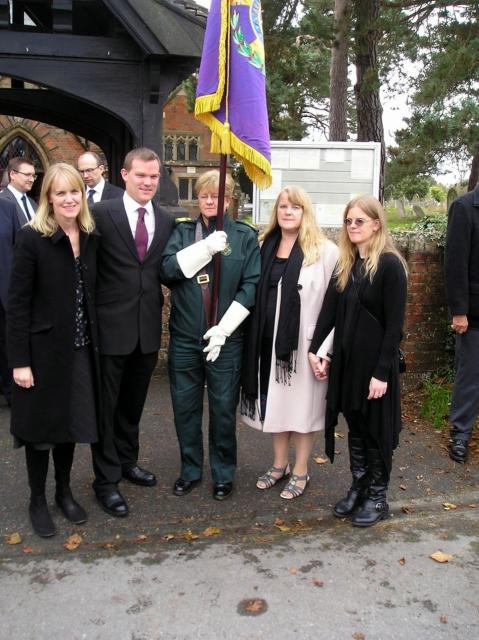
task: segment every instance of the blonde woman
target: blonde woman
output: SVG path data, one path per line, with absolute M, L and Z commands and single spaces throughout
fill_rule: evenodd
M 308 364 L 308 351 L 317 318 L 338 254 L 336 246 L 324 236 L 315 219 L 311 201 L 305 190 L 298 186 L 287 186 L 282 189 L 276 200 L 269 225 L 263 236 L 261 277 L 249 327 L 247 346 L 243 363 L 243 377 L 241 410 L 246 424 L 272 434 L 273 464 L 257 481 L 256 487 L 261 490 L 270 489 L 281 480 L 289 478 L 280 495 L 283 499 L 295 499 L 303 494 L 309 481 L 308 462 L 316 432 L 324 429 L 326 380 L 316 380 Z M 295 447 L 294 464 L 289 465 L 290 445 Z M 320 353 L 326 357 L 328 346 L 327 340 Z
M 25 446 L 27 472 L 31 492 L 29 512 L 34 531 L 43 538 L 54 535 L 55 527 L 48 508 L 45 491 L 50 449 L 53 457 L 56 484 L 55 501 L 67 519 L 76 524 L 86 522 L 87 514 L 73 497 L 70 487 L 70 474 L 76 441 L 89 443 L 97 441 L 96 393 L 98 374 L 97 346 L 94 298 L 97 241 L 99 237 L 94 230 L 94 223 L 87 206 L 83 182 L 77 171 L 69 165 L 61 163 L 50 166 L 45 175 L 36 217 L 17 233 L 11 277 L 7 313 L 8 352 L 14 380 L 11 420 L 11 430 L 17 447 Z
M 406 304 L 407 270 L 406 263 L 393 244 L 387 231 L 384 210 L 378 200 L 371 196 L 361 196 L 352 200 L 346 207 L 339 239 L 339 260 L 327 292 L 310 348 L 309 358 L 313 371 L 319 379 L 327 373 L 329 363 L 316 355 L 318 347 L 334 325 L 335 331 L 327 400 L 326 451 L 330 459 L 334 460 L 334 429 L 339 411 L 344 414 L 349 428 L 348 438 L 352 484 L 346 496 L 335 505 L 332 512 L 339 517 L 352 516 L 352 525 L 365 527 L 372 525 L 388 516 L 386 496 L 392 464 L 393 451 L 397 445 L 401 427 L 398 352 Z

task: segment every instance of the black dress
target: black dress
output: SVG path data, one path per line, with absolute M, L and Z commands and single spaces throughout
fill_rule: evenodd
M 380 450 L 384 461 L 390 469 L 393 451 L 398 444 L 401 425 L 398 349 L 401 338 L 405 310 L 407 286 L 406 274 L 397 256 L 391 253 L 386 253 L 381 256 L 376 273 L 372 281 L 361 274 L 362 267 L 359 260 L 355 265 L 351 276 L 344 290 L 339 293 L 335 277 L 331 279 L 318 320 L 309 351 L 315 353 L 331 329 L 335 327 L 332 362 L 330 367 L 325 427 L 326 453 L 333 462 L 334 456 L 334 432 L 339 412 L 346 414 L 361 413 L 372 437 Z M 387 391 L 382 398 L 371 401 L 367 400 L 371 377 L 387 382 Z

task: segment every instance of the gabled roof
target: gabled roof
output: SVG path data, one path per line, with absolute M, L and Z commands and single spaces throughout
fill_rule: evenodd
M 190 57 L 201 57 L 207 10 L 190 0 L 102 0 L 105 5 L 146 54 L 153 55 L 165 55 Z

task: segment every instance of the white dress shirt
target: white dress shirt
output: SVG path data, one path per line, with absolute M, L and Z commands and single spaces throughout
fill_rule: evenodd
M 91 189 L 90 187 L 87 187 L 87 199 L 89 194 L 92 189 L 94 190 L 93 198 L 93 202 L 95 203 L 100 202 L 105 184 L 105 181 L 102 177 L 101 179 L 96 186 Z
M 29 201 L 27 194 L 19 191 L 10 184 L 8 184 L 7 187 L 12 193 L 15 197 L 18 203 L 21 208 L 22 212 L 25 212 L 25 210 L 22 199 L 25 194 L 26 197 L 26 202 L 29 213 L 32 220 L 35 216 L 35 212 L 32 207 Z
M 142 207 L 147 210 L 144 219 L 145 224 L 148 234 L 148 243 L 147 248 L 149 248 L 153 239 L 155 228 L 155 219 L 153 207 L 151 200 L 146 205 L 141 205 L 131 198 L 125 190 L 123 197 L 123 201 L 133 237 L 135 239 L 136 228 L 138 220 L 138 209 Z

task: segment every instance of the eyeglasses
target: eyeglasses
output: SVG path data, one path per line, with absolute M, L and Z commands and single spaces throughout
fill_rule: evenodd
M 81 170 L 79 170 L 79 173 L 82 174 L 89 174 L 93 173 L 96 169 L 98 169 L 100 165 L 97 166 L 93 168 L 89 168 Z
M 21 171 L 17 170 L 13 170 L 13 172 L 21 174 L 27 178 L 31 179 L 34 181 L 36 180 L 38 176 L 34 173 L 28 173 Z
M 357 219 L 346 218 L 344 221 L 344 225 L 348 227 L 352 226 L 353 224 L 358 227 L 360 228 L 361 227 L 365 224 L 373 220 L 371 219 L 355 218 Z

